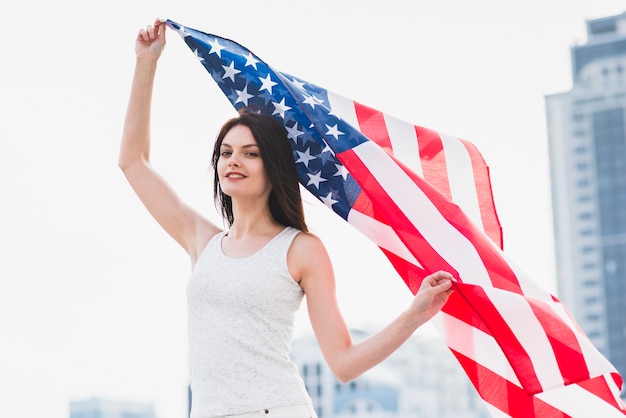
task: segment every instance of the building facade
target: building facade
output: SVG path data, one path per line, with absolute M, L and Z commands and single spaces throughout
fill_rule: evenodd
M 571 47 L 572 87 L 570 91 L 545 96 L 549 149 L 558 294 L 593 343 L 612 363 L 622 375 L 626 376 L 626 44 L 626 12 L 619 15 L 587 20 L 587 42 Z
M 90 399 L 70 401 L 70 418 L 156 418 L 153 405 L 134 402 L 110 400 L 95 397 Z
M 443 342 L 436 338 L 424 338 L 418 335 L 411 338 L 389 358 L 360 377 L 345 384 L 339 382 L 325 363 L 314 336 L 310 335 L 295 340 L 293 344 L 292 358 L 298 367 L 319 418 L 472 418 L 487 418 L 489 415 L 483 403 L 460 366 Z M 352 330 L 351 334 L 356 341 L 366 338 L 368 334 L 362 331 Z

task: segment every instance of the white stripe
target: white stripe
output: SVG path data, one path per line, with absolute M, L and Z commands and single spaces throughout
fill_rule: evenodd
M 433 319 L 433 323 L 445 340 L 446 345 L 489 370 L 521 388 L 522 386 L 510 364 L 496 340 L 491 336 L 476 328 L 454 317 L 443 312 L 439 312 Z
M 526 352 L 533 365 L 534 372 L 543 388 L 550 388 L 562 386 L 564 382 L 553 350 L 545 331 L 538 320 L 527 301 L 520 295 L 511 292 L 493 288 L 483 288 L 485 292 Z
M 386 191 L 411 222 L 440 256 L 456 269 L 464 282 L 472 283 L 488 287 L 492 286 L 488 273 L 473 244 L 449 223 L 442 215 L 437 208 L 420 189 L 381 148 L 372 142 L 367 142 L 352 148 L 355 152 Z
M 462 142 L 456 137 L 445 134 L 439 133 L 443 146 L 452 200 L 460 206 L 465 214 L 471 219 L 474 224 L 484 231 L 476 185 L 474 179 L 473 170 L 470 156 Z
M 421 164 L 417 134 L 413 125 L 388 115 L 384 114 L 385 123 L 393 150 L 393 155 L 415 173 L 423 177 L 423 172 Z
M 360 130 L 355 108 L 353 101 L 344 97 L 329 91 L 326 92 L 328 97 L 330 108 L 332 109 L 331 113 L 339 117 L 349 124 L 355 129 Z
M 365 235 L 378 246 L 392 253 L 410 263 L 423 268 L 421 265 L 409 251 L 391 227 L 354 209 L 349 212 L 348 218 L 348 222 Z
M 591 417 L 614 418 L 624 418 L 624 414 L 614 407 L 599 397 L 575 384 L 541 393 L 536 395 L 537 398 L 562 411 L 573 418 L 587 418 Z

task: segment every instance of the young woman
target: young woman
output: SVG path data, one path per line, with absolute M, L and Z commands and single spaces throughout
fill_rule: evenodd
M 325 359 L 340 382 L 350 381 L 384 360 L 411 336 L 413 332 L 441 309 L 452 290 L 452 276 L 444 271 L 427 276 L 409 307 L 386 327 L 366 340 L 354 343 L 338 306 L 335 294 L 335 278 L 329 257 L 321 240 L 307 230 L 291 148 L 284 127 L 270 117 L 244 111 L 224 124 L 217 138 L 212 159 L 216 203 L 229 227 L 224 231 L 184 203 L 150 165 L 150 109 L 157 62 L 165 46 L 166 25 L 158 20 L 138 33 L 136 41 L 136 64 L 120 150 L 119 165 L 135 192 L 155 219 L 190 256 L 193 268 L 187 287 L 189 345 L 191 368 L 192 418 L 266 416 L 270 417 L 309 418 L 315 416 L 310 399 L 289 355 L 295 314 L 305 294 L 311 325 Z

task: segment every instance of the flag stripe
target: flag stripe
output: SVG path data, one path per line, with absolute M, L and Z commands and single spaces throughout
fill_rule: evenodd
M 520 387 L 522 387 L 514 371 L 494 337 L 481 329 L 461 320 L 445 311 L 442 311 L 433 319 L 433 323 L 439 331 L 449 348 L 471 359 L 477 363 Z
M 467 141 L 459 139 L 463 144 L 470 157 L 475 186 L 477 193 L 481 216 L 481 223 L 485 232 L 498 247 L 503 249 L 502 229 L 497 214 L 492 196 L 491 182 L 489 173 L 489 169 L 478 149 L 472 144 Z
M 421 159 L 414 157 L 419 155 L 419 150 L 418 141 L 414 126 L 389 115 L 385 115 L 384 120 L 389 133 L 389 137 L 391 142 L 394 156 L 404 164 L 412 171 L 418 175 L 423 177 L 423 173 Z M 459 204 L 463 207 L 463 202 Z
M 421 127 L 416 126 L 415 129 L 418 140 L 419 148 L 419 156 L 421 161 L 423 161 L 423 178 L 441 193 L 448 198 L 452 198 L 449 182 L 447 177 L 446 162 L 446 158 L 444 152 L 443 144 L 439 135 L 436 131 Z
M 608 402 L 606 397 L 602 397 L 595 394 L 577 384 L 573 384 L 561 388 L 544 392 L 536 395 L 537 398 L 562 411 L 573 418 L 587 418 L 591 417 L 614 418 L 623 418 L 625 414 L 625 410 L 620 411 L 620 407 L 613 402 Z M 593 384 L 590 386 L 600 385 L 604 384 L 602 376 L 587 382 Z M 606 386 L 601 389 L 597 387 L 594 389 L 599 391 L 610 391 Z
M 415 265 L 421 267 L 417 259 L 408 250 L 390 226 L 375 219 L 356 210 L 352 210 L 349 215 L 348 222 L 358 230 L 363 232 L 368 238 L 381 248 L 389 251 L 407 262 Z
M 441 141 L 445 154 L 446 168 L 447 172 L 446 176 L 449 180 L 451 199 L 456 202 L 463 202 L 463 211 L 477 227 L 483 230 L 483 226 L 475 181 L 471 159 L 464 145 L 457 138 L 444 134 L 440 134 Z

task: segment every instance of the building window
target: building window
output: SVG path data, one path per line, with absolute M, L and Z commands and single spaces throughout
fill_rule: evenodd
M 581 248 L 581 252 L 584 254 L 589 254 L 593 252 L 594 252 L 595 248 L 590 246 L 586 246 Z
M 582 188 L 585 187 L 589 186 L 589 180 L 587 179 L 582 179 L 576 182 L 577 186 Z

